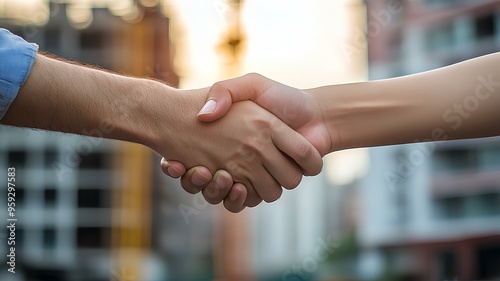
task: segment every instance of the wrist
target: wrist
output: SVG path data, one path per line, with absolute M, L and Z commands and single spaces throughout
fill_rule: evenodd
M 132 86 L 126 90 L 129 93 L 120 99 L 113 102 L 114 118 L 120 132 L 124 132 L 125 140 L 141 144 L 154 149 L 158 147 L 159 139 L 163 138 L 165 142 L 165 136 L 159 136 L 161 127 L 168 128 L 172 127 L 174 116 L 177 112 L 174 110 L 178 105 L 175 100 L 177 90 L 159 82 L 153 80 L 138 78 L 129 78 L 135 80 L 128 85 Z M 162 129 L 162 132 L 169 130 Z
M 341 120 L 346 116 L 339 111 L 343 110 L 341 105 L 339 106 L 341 98 L 337 90 L 336 91 L 337 85 L 333 86 L 328 86 L 311 89 L 305 91 L 306 93 L 311 95 L 316 103 L 318 108 L 319 118 L 317 118 L 317 122 L 321 123 L 325 133 L 326 152 L 319 152 L 323 155 L 329 154 L 329 153 L 347 148 L 349 145 L 346 143 L 344 133 L 339 130 L 339 129 L 344 127 L 339 125 L 345 122 Z
M 134 124 L 137 129 L 134 135 L 137 139 L 137 142 L 149 147 L 163 156 L 173 159 L 178 159 L 180 152 L 186 149 L 185 145 L 193 136 L 198 129 L 194 128 L 200 123 L 196 118 L 196 114 L 202 106 L 208 89 L 188 90 L 181 90 L 172 88 L 160 82 L 149 80 L 143 80 L 141 103 L 134 112 L 135 120 Z
M 380 98 L 373 99 L 377 90 L 372 86 L 368 86 L 367 83 L 356 83 L 354 84 L 342 84 L 313 89 L 316 95 L 321 109 L 321 115 L 331 141 L 331 147 L 330 152 L 353 148 L 370 146 L 378 141 L 372 134 L 374 127 L 374 123 L 380 122 L 380 120 L 374 120 L 375 116 L 380 117 L 383 110 L 379 105 L 384 102 Z
M 408 130 L 409 119 L 415 119 L 418 123 L 420 101 L 417 97 L 413 97 L 391 80 L 363 82 L 358 83 L 329 86 L 313 90 L 317 96 L 321 109 L 321 114 L 331 140 L 332 146 L 331 152 L 345 149 L 386 145 L 411 142 L 420 135 L 415 124 L 415 130 Z

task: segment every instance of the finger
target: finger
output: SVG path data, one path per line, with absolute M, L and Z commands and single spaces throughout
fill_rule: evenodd
M 270 203 L 275 201 L 281 196 L 282 192 L 282 188 L 280 184 L 273 178 L 268 170 L 267 171 L 263 165 L 262 167 L 263 172 L 257 173 L 258 177 L 255 177 L 251 182 L 258 194 L 265 202 Z M 257 206 L 255 205 L 249 205 L 248 198 L 244 204 L 250 207 Z M 250 193 L 248 197 L 252 195 Z
M 180 177 L 186 173 L 186 169 L 184 165 L 182 163 L 175 161 L 170 160 L 168 161 L 164 158 L 162 158 L 160 162 L 160 166 L 163 172 L 167 175 L 173 178 L 177 178 Z
M 273 147 L 272 149 L 266 149 L 265 153 L 263 153 L 263 164 L 266 169 L 274 178 L 280 185 L 287 189 L 293 189 L 297 187 L 300 183 L 302 179 L 303 175 L 301 170 L 299 166 L 290 158 L 285 155 L 280 151 Z
M 254 207 L 260 204 L 263 200 L 263 199 L 259 194 L 252 183 L 248 182 L 244 183 L 239 183 L 246 187 L 246 191 L 247 195 L 244 201 L 244 205 L 250 207 Z
M 227 89 L 222 89 L 215 92 L 209 92 L 209 98 L 200 111 L 197 116 L 198 120 L 205 122 L 211 122 L 216 120 L 224 116 L 228 111 L 232 104 L 231 95 Z
M 249 161 L 246 159 L 241 158 L 239 164 L 234 161 L 230 161 L 225 164 L 227 164 L 225 170 L 229 172 L 233 177 L 234 183 L 240 183 L 246 187 L 246 197 L 244 201 L 244 205 L 250 207 L 254 207 L 262 202 L 262 198 L 256 190 L 251 180 L 249 180 L 253 177 L 258 177 L 262 175 L 268 174 L 262 166 L 260 162 L 258 163 L 255 161 Z
M 246 157 L 240 157 L 238 164 L 231 160 L 225 169 L 232 175 L 234 181 L 244 184 L 247 189 L 247 197 L 244 204 L 249 207 L 257 206 L 263 200 L 267 202 L 272 202 L 276 200 L 281 196 L 282 190 L 281 186 L 264 166 L 263 161 L 265 158 L 264 154 L 269 154 L 273 157 L 281 157 L 283 160 L 285 157 L 272 143 L 270 132 L 266 133 L 268 135 L 251 138 L 244 149 L 237 152 Z M 266 143 L 262 143 L 262 139 L 264 139 Z M 249 157 L 250 154 L 254 156 Z
M 244 204 L 245 201 L 247 196 L 247 189 L 243 184 L 239 183 L 235 183 L 229 192 L 228 196 L 225 197 L 223 203 L 225 208 L 229 211 L 235 213 L 241 212 L 246 207 Z
M 284 153 L 294 160 L 301 168 L 304 175 L 310 176 L 319 174 L 322 170 L 323 162 L 320 154 L 314 146 L 301 135 L 277 119 L 276 123 L 272 130 L 272 138 L 274 145 Z
M 233 184 L 233 180 L 231 176 L 226 170 L 220 170 L 215 173 L 213 178 L 211 182 L 204 187 L 202 192 L 205 199 L 208 203 L 213 204 L 218 204 L 227 196 L 230 191 Z
M 181 179 L 181 185 L 186 192 L 193 194 L 195 194 L 201 191 L 212 179 L 212 173 L 206 168 L 201 166 L 197 166 L 190 169 Z
M 257 97 L 263 92 L 265 83 L 263 77 L 257 74 L 248 74 L 241 77 L 231 79 L 215 83 L 209 90 L 207 101 L 198 114 L 198 120 L 205 122 L 210 122 L 218 119 L 224 116 L 234 102 L 249 100 L 257 101 Z

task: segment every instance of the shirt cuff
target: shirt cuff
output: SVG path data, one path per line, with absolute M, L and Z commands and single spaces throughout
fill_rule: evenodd
M 39 46 L 33 43 L 29 43 L 20 37 L 13 34 L 6 29 L 0 28 L 0 119 L 4 116 L 9 107 L 18 94 L 19 90 L 26 79 L 34 62 Z

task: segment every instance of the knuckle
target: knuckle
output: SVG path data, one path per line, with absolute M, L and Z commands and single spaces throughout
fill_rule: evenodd
M 317 174 L 321 173 L 323 166 L 323 162 L 321 158 L 316 162 L 318 162 L 314 169 L 313 169 L 309 175 L 312 176 L 319 175 Z
M 213 197 L 209 193 L 211 192 L 206 192 L 207 188 L 205 188 L 202 193 L 203 195 L 203 196 L 207 202 L 213 205 L 219 204 L 222 201 L 221 198 L 217 198 L 217 196 Z
M 267 128 L 261 128 L 255 136 L 247 138 L 247 139 L 244 143 L 243 147 L 248 151 L 254 152 L 260 155 L 261 155 L 268 149 L 270 144 L 272 144 L 272 142 L 271 131 Z
M 252 79 L 259 79 L 263 76 L 255 72 L 251 72 L 244 75 Z
M 282 188 L 281 187 L 276 189 L 275 190 L 269 197 L 264 199 L 266 203 L 271 203 L 279 199 L 281 196 L 283 192 Z
M 219 81 L 217 82 L 216 82 L 212 85 L 211 90 L 214 91 L 220 90 L 222 89 L 226 89 L 226 87 L 224 85 L 224 81 Z
M 255 159 L 257 150 L 256 151 L 256 146 L 253 142 L 249 141 L 243 143 L 238 147 L 237 152 L 244 158 L 241 158 L 247 161 L 241 161 L 244 163 L 238 163 L 238 167 L 244 169 L 245 169 L 245 162 L 247 162 L 251 161 Z M 234 172 L 233 169 L 229 172 Z M 230 169 L 229 166 L 228 169 Z
M 181 185 L 183 189 L 187 192 L 191 194 L 196 194 L 200 192 L 201 190 L 201 189 L 196 187 L 192 184 L 190 182 L 186 177 L 182 177 L 181 180 Z
M 254 207 L 258 205 L 262 202 L 262 199 L 260 197 L 254 196 L 248 196 L 245 202 L 245 205 L 249 207 Z
M 195 194 L 200 193 L 198 192 L 202 191 L 194 187 L 187 187 L 183 185 L 184 186 L 182 186 L 185 191 L 189 193 L 194 195 Z
M 229 212 L 234 213 L 238 213 L 245 209 L 245 206 L 237 206 L 230 203 L 226 201 L 224 201 L 223 205 Z
M 302 175 L 300 172 L 296 172 L 296 173 L 289 177 L 289 181 L 283 187 L 290 190 L 296 188 L 300 183 L 302 179 Z
M 221 195 L 222 195 L 219 189 L 214 186 L 212 183 L 203 189 L 202 193 L 206 200 L 211 202 L 209 202 L 209 203 L 214 204 L 218 204 L 222 200 Z M 216 203 L 212 203 L 212 202 L 214 202 Z
M 298 143 L 298 147 L 296 153 L 297 157 L 300 159 L 306 159 L 310 157 L 312 155 L 313 151 L 311 144 L 304 140 Z
M 322 172 L 323 166 L 323 159 L 318 155 L 313 155 L 315 154 L 311 155 L 312 160 L 308 166 L 303 168 L 304 175 L 307 176 L 313 176 L 317 175 Z

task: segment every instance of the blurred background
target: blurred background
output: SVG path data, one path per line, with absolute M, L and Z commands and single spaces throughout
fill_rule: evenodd
M 0 220 L 6 224 L 0 227 L 0 280 L 71 280 L 181 281 L 218 280 L 289 280 L 500 280 L 500 140 L 496 138 L 471 141 L 414 144 L 337 152 L 327 157 L 323 174 L 303 180 L 297 190 L 285 192 L 279 201 L 232 214 L 220 207 L 206 204 L 201 196 L 184 193 L 177 182 L 163 175 L 158 165 L 159 156 L 140 146 L 127 143 L 1 126 L 0 131 L 0 182 L 7 183 L 7 167 L 16 168 L 16 274 L 7 272 L 7 187 L 0 187 Z M 215 81 L 256 71 L 284 83 L 300 88 L 394 77 L 429 70 L 500 50 L 500 0 L 245 0 L 0 0 L 0 26 L 40 46 L 41 51 L 126 74 L 160 79 L 175 87 L 190 88 L 210 86 Z

